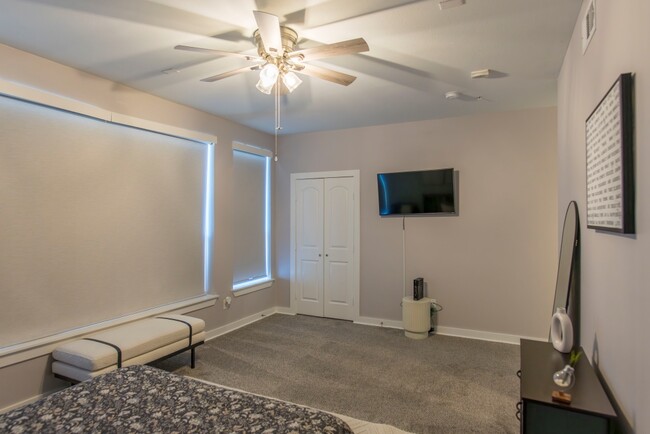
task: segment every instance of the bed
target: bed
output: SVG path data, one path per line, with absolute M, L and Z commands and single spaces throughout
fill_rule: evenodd
M 51 395 L 24 407 L 0 415 L 0 432 L 17 433 L 41 432 L 46 433 L 140 433 L 333 433 L 388 433 L 395 434 L 404 432 L 385 425 L 373 424 L 307 407 L 248 393 L 177 375 L 150 366 L 134 365 L 110 372 Z

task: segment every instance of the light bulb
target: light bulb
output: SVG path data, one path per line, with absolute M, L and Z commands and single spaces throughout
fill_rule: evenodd
M 275 64 L 269 63 L 263 67 L 260 73 L 260 78 L 256 86 L 260 91 L 266 94 L 270 94 L 271 91 L 277 80 L 279 73 L 279 69 Z
M 290 71 L 282 75 L 282 79 L 284 84 L 290 92 L 293 92 L 302 82 L 302 80 L 294 73 Z

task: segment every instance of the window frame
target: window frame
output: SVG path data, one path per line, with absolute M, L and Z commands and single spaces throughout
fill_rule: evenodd
M 213 185 L 214 167 L 214 149 L 218 139 L 216 135 L 190 130 L 115 112 L 81 101 L 10 81 L 0 79 L 0 95 L 18 100 L 37 104 L 57 110 L 65 111 L 110 123 L 139 129 L 201 143 L 207 146 L 210 154 L 208 181 Z M 212 272 L 211 259 L 204 257 L 204 276 L 205 282 L 203 295 L 148 309 L 100 322 L 79 327 L 47 336 L 0 348 L 0 368 L 30 360 L 50 354 L 54 349 L 63 343 L 83 335 L 100 331 L 139 319 L 166 313 L 176 313 L 183 314 L 210 307 L 215 305 L 219 295 L 214 293 L 209 282 Z M 206 211 L 210 218 L 206 223 L 206 237 L 204 251 L 212 256 L 213 229 L 212 206 L 214 200 L 212 187 L 206 194 L 210 196 Z
M 266 276 L 254 280 L 236 284 L 233 283 L 231 290 L 234 296 L 237 297 L 271 287 L 275 280 L 272 273 L 272 261 L 271 248 L 272 244 L 271 215 L 272 211 L 271 206 L 271 188 L 272 184 L 271 171 L 271 161 L 273 154 L 270 150 L 235 141 L 232 145 L 233 157 L 233 168 L 234 166 L 234 151 L 242 152 L 260 156 L 265 158 L 265 203 L 264 205 L 265 219 L 265 252 Z M 235 187 L 233 182 L 233 192 Z

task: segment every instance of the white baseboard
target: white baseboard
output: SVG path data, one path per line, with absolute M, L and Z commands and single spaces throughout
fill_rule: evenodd
M 295 315 L 289 308 L 276 306 L 238 320 L 220 327 L 210 330 L 206 332 L 206 341 L 210 340 L 238 329 L 258 321 L 266 317 L 276 314 Z
M 358 317 L 358 319 L 354 321 L 355 324 L 376 326 L 380 327 L 384 327 L 398 329 L 403 329 L 403 325 L 402 321 L 394 320 L 389 320 L 377 318 L 367 317 Z
M 493 342 L 505 343 L 519 345 L 521 338 L 539 340 L 538 338 L 532 338 L 516 335 L 474 330 L 440 326 L 436 329 L 436 333 L 440 335 L 474 339 Z
M 276 307 L 275 310 L 276 310 L 275 313 L 283 314 L 288 315 L 296 315 L 296 313 L 292 311 L 289 307 Z
M 531 337 L 507 334 L 467 329 L 439 326 L 436 331 L 436 334 L 442 335 L 495 342 L 519 345 L 521 339 L 527 339 L 541 341 L 545 341 L 545 339 L 535 337 Z M 359 317 L 355 324 L 366 325 L 399 329 L 403 329 L 403 325 L 402 321 L 394 320 L 387 320 L 378 318 L 366 317 Z
M 68 386 L 64 386 L 50 391 L 33 396 L 29 398 L 0 409 L 0 414 L 8 412 L 17 408 L 19 408 L 37 401 L 42 398 L 53 393 L 57 392 L 66 388 Z
M 210 330 L 206 332 L 206 342 L 217 337 L 228 333 L 258 321 L 264 318 L 274 314 L 277 312 L 277 308 L 273 307 L 249 316 L 240 319 L 233 322 L 217 328 Z
M 436 334 L 455 337 L 518 345 L 520 344 L 520 339 L 526 339 L 538 341 L 546 341 L 547 338 L 533 337 L 468 329 L 440 326 L 436 330 Z M 208 332 L 206 340 L 212 339 L 257 321 L 267 316 L 275 314 L 296 315 L 289 307 L 277 306 L 264 311 L 239 320 Z M 379 318 L 359 316 L 353 323 L 356 324 L 390 328 L 403 330 L 403 322 L 399 320 L 390 320 Z

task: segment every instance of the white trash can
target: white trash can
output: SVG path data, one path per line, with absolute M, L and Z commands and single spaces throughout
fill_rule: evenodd
M 402 303 L 403 325 L 405 333 L 405 336 L 414 339 L 424 339 L 428 337 L 428 334 L 431 327 L 431 299 L 426 297 L 419 300 L 414 300 L 412 296 L 403 297 Z

